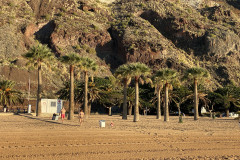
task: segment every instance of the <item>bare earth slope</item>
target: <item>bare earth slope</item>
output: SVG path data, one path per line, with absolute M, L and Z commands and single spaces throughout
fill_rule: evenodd
M 240 159 L 239 145 L 240 143 L 240 128 L 237 121 L 232 119 L 217 119 L 213 120 L 208 118 L 202 118 L 198 121 L 193 121 L 193 117 L 185 117 L 182 124 L 178 123 L 177 117 L 171 117 L 171 122 L 165 123 L 161 120 L 156 120 L 154 116 L 142 116 L 141 121 L 133 124 L 131 116 L 128 120 L 122 120 L 120 116 L 115 116 L 95 115 L 86 120 L 82 126 L 79 126 L 77 118 L 72 121 L 65 121 L 63 125 L 60 121 L 53 121 L 49 118 L 39 118 L 23 115 L 15 115 L 13 116 L 0 116 L 0 130 L 1 134 L 0 149 L 0 159 L 165 159 L 163 158 L 172 159 Z M 102 119 L 106 120 L 106 128 L 99 128 L 98 123 Z M 111 129 L 110 124 L 111 121 L 115 124 Z

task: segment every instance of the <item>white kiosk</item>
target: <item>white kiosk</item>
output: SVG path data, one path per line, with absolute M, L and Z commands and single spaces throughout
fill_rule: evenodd
M 60 112 L 62 108 L 62 100 L 60 99 L 41 99 L 41 109 L 42 113 L 60 113 Z

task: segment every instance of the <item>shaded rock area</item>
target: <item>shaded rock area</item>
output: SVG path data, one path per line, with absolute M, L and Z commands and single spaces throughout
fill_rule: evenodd
M 87 56 L 97 61 L 100 67 L 96 76 L 106 77 L 111 75 L 119 65 L 130 62 L 141 62 L 150 66 L 154 71 L 165 67 L 177 69 L 181 73 L 187 68 L 199 65 L 209 70 L 212 78 L 211 83 L 211 87 L 217 87 L 233 82 L 239 85 L 240 73 L 240 43 L 239 39 L 240 33 L 239 6 L 239 2 L 230 0 L 224 1 L 213 1 L 200 0 L 196 1 L 174 0 L 152 0 L 147 1 L 137 0 L 101 1 L 89 0 L 20 0 L 18 1 L 6 0 L 0 2 L 0 70 L 0 79 L 8 79 L 16 81 L 21 90 L 26 91 L 28 78 L 31 77 L 36 90 L 36 70 L 25 66 L 26 60 L 22 59 L 22 54 L 26 53 L 29 48 L 35 44 L 37 39 L 40 43 L 46 44 L 51 48 L 57 58 L 70 53 L 75 52 L 82 56 Z M 61 87 L 64 81 L 68 81 L 69 77 L 68 72 L 68 66 L 56 62 L 53 66 L 53 73 L 44 68 L 43 74 L 45 81 L 44 88 L 50 88 L 53 92 Z
M 204 26 L 199 26 L 198 24 L 194 24 L 194 22 L 189 22 L 187 19 L 179 17 L 164 17 L 160 15 L 156 12 L 149 10 L 151 11 L 143 12 L 140 16 L 148 21 L 165 37 L 174 43 L 177 47 L 182 49 L 186 51 L 187 52 L 192 49 L 196 53 L 201 52 L 205 49 L 204 46 L 204 35 L 198 35 L 188 31 L 183 27 L 181 26 L 190 25 L 191 25 L 197 28 L 204 28 Z
M 53 32 L 55 28 L 55 24 L 54 21 L 50 21 L 46 24 L 42 24 L 43 28 L 42 26 L 38 31 L 34 33 L 36 39 L 42 43 L 45 44 L 49 44 L 50 46 L 50 41 L 51 35 Z
M 240 9 L 240 2 L 235 0 L 227 0 L 227 3 L 238 9 Z

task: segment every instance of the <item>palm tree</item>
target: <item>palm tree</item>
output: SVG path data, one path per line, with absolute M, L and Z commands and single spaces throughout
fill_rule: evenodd
M 84 106 L 85 118 L 88 118 L 90 111 L 88 111 L 88 72 L 91 71 L 96 71 L 98 66 L 97 65 L 95 61 L 89 58 L 85 57 L 86 58 L 81 58 L 81 60 L 78 66 L 79 66 L 79 67 L 84 73 Z
M 89 109 L 88 113 L 90 116 L 91 110 L 92 103 L 99 99 L 100 99 L 100 92 L 99 94 L 100 90 L 98 86 L 95 86 L 97 85 L 93 82 L 89 82 L 88 87 L 88 98 L 89 96 L 88 101 L 89 99 L 88 105 L 88 109 Z
M 69 53 L 71 54 L 60 57 L 60 61 L 66 64 L 70 65 L 70 95 L 69 110 L 69 114 L 68 119 L 71 120 L 74 118 L 74 69 L 75 65 L 79 64 L 80 60 L 80 57 L 75 53 Z
M 121 80 L 123 84 L 124 88 L 123 89 L 124 94 L 123 101 L 123 110 L 122 119 L 127 119 L 127 90 L 128 86 L 131 81 L 131 72 L 130 68 L 128 64 L 124 64 L 124 65 L 119 66 L 115 72 L 115 74 L 116 78 Z
M 127 96 L 128 110 L 128 115 L 132 115 L 132 107 L 134 103 L 135 97 L 135 89 L 131 87 L 130 87 L 128 88 L 127 89 Z
M 43 45 L 40 43 L 36 44 L 38 45 L 32 47 L 27 53 L 22 56 L 28 60 L 27 66 L 28 64 L 33 65 L 37 67 L 38 75 L 38 81 L 37 98 L 37 103 L 36 112 L 36 116 L 40 116 L 41 114 L 41 107 L 42 89 L 42 70 L 41 72 L 42 66 L 43 64 L 47 64 L 47 66 L 53 57 L 53 54 L 49 48 L 48 49 L 47 45 Z
M 172 83 L 177 80 L 177 76 L 178 76 L 176 71 L 171 69 L 165 68 L 167 69 L 163 69 L 156 72 L 155 77 L 158 77 L 159 80 L 162 80 L 165 86 L 165 99 L 164 116 L 164 121 L 169 121 L 169 116 L 168 101 L 169 101 L 168 96 L 168 91 L 171 84 Z
M 5 106 L 18 103 L 18 102 L 22 103 L 23 101 L 22 97 L 22 93 L 16 90 L 14 90 L 15 82 L 8 80 L 2 80 L 4 81 L 0 81 L 0 104 L 3 106 Z
M 157 94 L 157 117 L 155 118 L 160 119 L 161 119 L 161 91 L 163 88 L 164 82 L 163 84 L 163 79 L 156 74 L 153 78 L 153 84 L 155 88 L 155 94 Z
M 135 100 L 134 113 L 134 117 L 133 121 L 135 122 L 139 121 L 139 82 L 143 84 L 145 82 L 150 82 L 152 81 L 148 78 L 146 77 L 151 73 L 151 69 L 146 65 L 138 62 L 136 63 L 132 63 L 128 64 L 131 71 L 131 77 L 134 78 L 135 82 Z
M 64 82 L 63 87 L 64 88 L 60 88 L 62 89 L 58 90 L 56 94 L 57 94 L 59 99 L 62 99 L 70 101 L 70 90 L 71 86 L 70 82 L 66 81 L 68 82 Z M 79 97 L 80 97 L 79 94 L 81 91 L 83 87 L 79 81 L 74 81 L 74 103 L 81 103 L 81 101 Z
M 216 91 L 212 92 L 211 91 L 208 95 L 211 100 L 214 104 L 220 108 L 224 109 L 226 113 L 226 116 L 229 117 L 229 110 L 231 105 L 233 106 L 240 107 L 240 103 L 239 94 L 240 91 L 239 88 L 231 84 L 222 88 L 218 88 Z
M 204 79 L 209 77 L 209 74 L 207 70 L 203 68 L 197 67 L 193 67 L 195 68 L 191 68 L 187 69 L 185 74 L 184 79 L 189 79 L 194 81 L 194 120 L 198 120 L 199 116 L 198 109 L 198 88 L 197 90 L 198 81 L 200 81 Z
M 89 82 L 88 87 L 88 93 L 89 101 L 88 106 L 91 111 L 91 104 L 97 100 L 100 99 L 100 95 L 99 92 L 101 91 L 99 85 L 94 82 Z M 84 100 L 84 82 L 78 81 L 74 81 L 74 103 L 77 104 L 77 103 L 81 105 L 83 104 Z M 57 98 L 62 99 L 69 100 L 70 96 L 69 92 L 70 90 L 70 82 L 65 82 L 64 85 L 64 87 L 60 89 L 56 94 L 60 96 Z

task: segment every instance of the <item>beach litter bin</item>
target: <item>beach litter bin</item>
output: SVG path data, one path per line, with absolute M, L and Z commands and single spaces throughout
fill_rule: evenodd
M 58 120 L 59 115 L 58 117 L 58 115 L 54 113 L 52 119 L 53 120 Z
M 100 128 L 106 127 L 105 126 L 105 120 L 100 120 L 99 123 Z

